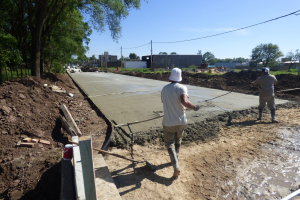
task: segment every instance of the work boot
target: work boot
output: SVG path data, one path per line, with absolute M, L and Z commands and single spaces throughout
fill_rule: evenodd
M 278 122 L 275 118 L 275 109 L 271 109 L 271 118 L 273 123 L 278 123 Z
M 173 148 L 168 148 L 168 151 L 172 165 L 173 165 L 174 171 L 173 177 L 177 178 L 179 176 L 180 172 L 179 165 L 176 153 L 174 146 Z
M 181 144 L 175 144 L 175 148 L 178 162 L 179 162 L 179 152 Z
M 258 116 L 257 120 L 261 120 L 262 118 L 263 109 L 259 109 L 259 118 Z

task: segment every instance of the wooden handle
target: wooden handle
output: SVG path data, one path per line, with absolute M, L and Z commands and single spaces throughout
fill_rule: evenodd
M 138 163 L 145 163 L 145 161 L 140 161 L 132 159 L 116 154 L 108 152 L 104 150 L 93 148 L 93 150 L 98 151 L 102 153 L 114 156 L 127 160 Z M 79 146 L 79 143 L 71 141 L 68 142 L 74 144 L 75 144 Z

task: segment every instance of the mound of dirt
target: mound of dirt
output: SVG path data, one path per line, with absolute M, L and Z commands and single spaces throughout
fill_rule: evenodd
M 182 84 L 193 85 L 197 86 L 217 89 L 237 92 L 246 94 L 250 94 L 257 93 L 257 87 L 251 87 L 250 83 L 255 80 L 260 76 L 261 76 L 261 72 L 255 71 L 242 71 L 238 73 L 234 72 L 228 72 L 222 75 L 216 75 L 212 76 L 205 73 L 198 73 L 182 72 Z M 275 88 L 275 92 L 288 89 L 296 88 L 300 88 L 300 76 L 293 75 L 289 74 L 281 74 L 276 76 L 278 82 Z M 165 81 L 169 81 L 170 72 L 164 73 L 145 73 L 127 72 L 121 71 L 111 70 L 112 72 L 127 75 L 140 77 L 158 80 Z M 276 93 L 276 96 L 279 98 L 291 100 L 298 101 L 300 100 L 300 90 L 287 93 Z
M 69 109 L 78 126 L 84 135 L 88 135 L 91 133 L 96 136 L 93 141 L 94 146 L 100 147 L 104 140 L 107 128 L 105 121 L 100 116 L 99 112 L 92 109 L 89 103 L 85 100 L 83 96 L 74 84 L 68 75 L 50 74 L 45 74 L 42 78 L 30 77 L 25 77 L 4 83 L 0 88 L 0 143 L 1 147 L 0 152 L 0 199 L 10 199 L 14 200 L 21 199 L 60 199 L 60 162 L 64 144 L 69 140 L 68 136 L 59 119 L 60 109 L 61 104 L 65 104 Z M 51 141 L 51 145 L 44 145 L 38 142 L 33 148 L 21 147 L 16 147 L 17 142 L 27 137 Z M 55 85 L 66 90 L 66 93 L 53 92 L 49 87 L 44 87 L 44 84 Z M 73 93 L 74 97 L 67 96 L 68 93 Z

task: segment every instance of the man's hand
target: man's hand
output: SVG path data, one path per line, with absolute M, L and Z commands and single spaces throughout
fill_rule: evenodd
M 197 111 L 201 108 L 200 107 L 199 105 L 195 105 L 195 108 L 192 110 Z

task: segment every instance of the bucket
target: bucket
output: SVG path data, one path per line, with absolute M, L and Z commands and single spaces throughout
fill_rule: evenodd
M 212 69 L 209 69 L 209 73 L 212 73 Z
M 63 159 L 66 160 L 71 160 L 73 157 L 73 145 L 71 144 L 66 144 L 64 150 L 63 155 Z

